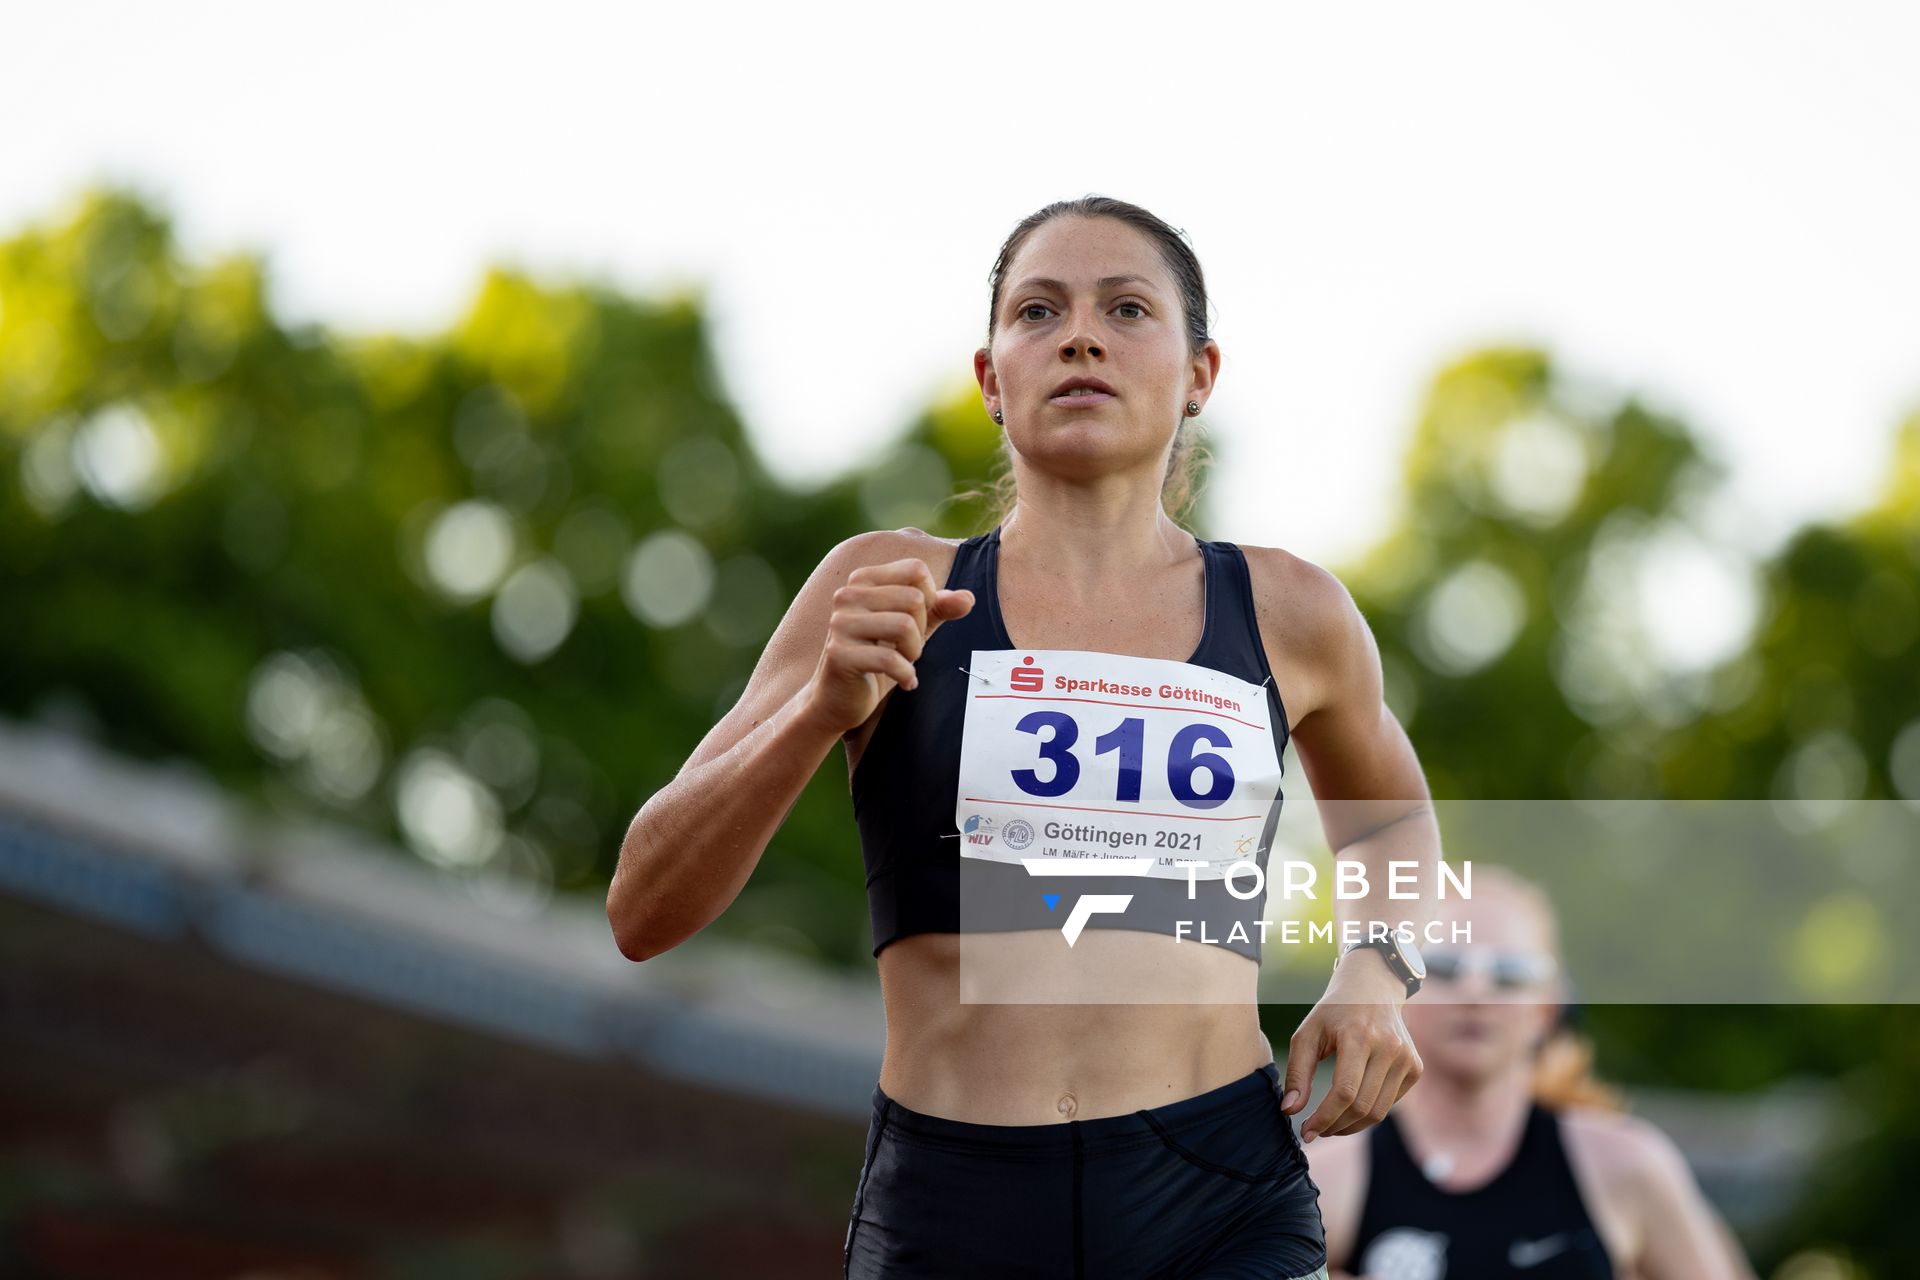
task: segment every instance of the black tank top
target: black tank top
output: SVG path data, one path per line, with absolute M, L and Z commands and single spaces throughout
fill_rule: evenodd
M 955 815 L 969 674 L 962 670 L 973 650 L 1013 650 L 998 607 L 997 572 L 1000 528 L 960 543 L 945 586 L 972 591 L 976 604 L 966 616 L 940 625 L 915 664 L 920 685 L 910 693 L 896 689 L 889 697 L 850 782 L 865 866 L 875 955 L 896 938 L 927 932 L 960 933 L 961 875 L 1025 876 L 1021 869 L 960 855 Z M 1204 556 L 1205 618 L 1200 646 L 1187 661 L 1266 687 L 1276 755 L 1283 769 L 1289 723 L 1260 640 L 1246 558 L 1236 544 L 1196 539 Z M 1091 876 L 1075 878 L 1075 891 L 1132 893 L 1136 899 L 1124 917 L 1094 915 L 1086 927 L 1145 929 L 1173 934 L 1173 921 L 1203 914 L 1210 921 L 1238 920 L 1242 937 L 1206 939 L 1257 960 L 1265 892 L 1244 901 L 1228 896 L 1221 880 L 1198 882 L 1199 901 L 1190 900 L 1185 880 Z M 1032 918 L 1007 918 L 968 927 L 992 930 L 1058 928 L 1035 894 L 995 894 L 997 900 L 1027 903 Z M 1276 792 L 1253 860 L 1264 870 L 1283 800 Z
M 1533 1102 L 1519 1147 L 1511 1163 L 1482 1188 L 1452 1193 L 1432 1185 L 1415 1163 L 1391 1112 L 1368 1134 L 1371 1168 L 1361 1222 L 1348 1269 L 1356 1274 L 1418 1280 L 1610 1280 L 1616 1274 L 1580 1194 L 1562 1144 L 1558 1114 Z

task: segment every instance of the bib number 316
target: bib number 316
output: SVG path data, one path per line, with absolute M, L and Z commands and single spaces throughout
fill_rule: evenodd
M 1186 724 L 1175 731 L 1166 746 L 1165 774 L 1171 795 L 1185 807 L 1209 811 L 1227 802 L 1234 795 L 1235 777 L 1230 761 L 1208 748 L 1231 748 L 1232 738 L 1222 727 L 1203 722 Z M 1039 761 L 1050 766 L 1044 778 L 1039 768 L 1011 769 L 1011 780 L 1021 791 L 1038 798 L 1057 798 L 1070 792 L 1079 780 L 1083 766 L 1073 750 L 1081 735 L 1081 726 L 1072 714 L 1055 710 L 1037 710 L 1024 715 L 1015 725 L 1016 730 L 1036 736 Z M 1117 754 L 1118 767 L 1115 801 L 1137 804 L 1141 799 L 1142 775 L 1147 748 L 1146 719 L 1128 716 L 1093 740 L 1095 755 Z M 1206 778 L 1204 789 L 1195 787 L 1196 775 Z

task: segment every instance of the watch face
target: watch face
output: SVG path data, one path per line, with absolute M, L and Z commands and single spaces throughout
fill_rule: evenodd
M 1416 945 L 1410 939 L 1396 937 L 1399 950 L 1410 972 L 1417 978 L 1424 981 L 1426 974 L 1426 965 Z

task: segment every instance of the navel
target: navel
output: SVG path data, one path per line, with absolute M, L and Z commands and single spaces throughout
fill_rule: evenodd
M 1057 1103 L 1057 1108 L 1064 1118 L 1072 1118 L 1077 1108 L 1077 1100 L 1072 1092 L 1066 1092 L 1061 1095 Z

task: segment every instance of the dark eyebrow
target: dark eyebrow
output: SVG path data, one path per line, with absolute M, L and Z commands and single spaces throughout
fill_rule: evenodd
M 1144 276 L 1129 274 L 1101 277 L 1095 284 L 1098 291 L 1125 284 L 1145 285 L 1152 289 L 1152 282 Z M 1067 286 L 1058 280 L 1047 278 L 1030 278 L 1020 283 L 1013 292 L 1019 292 L 1034 288 L 1051 290 L 1058 293 L 1068 292 Z

